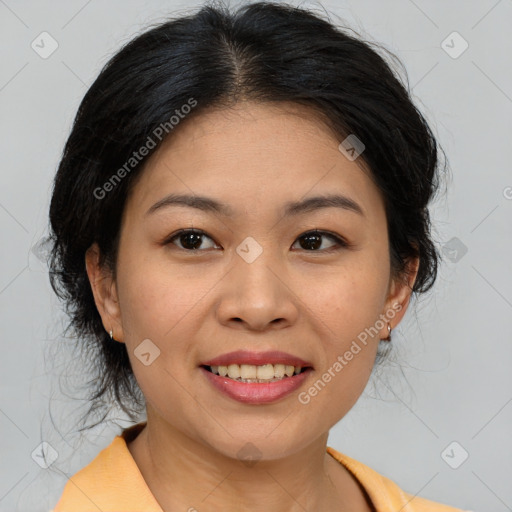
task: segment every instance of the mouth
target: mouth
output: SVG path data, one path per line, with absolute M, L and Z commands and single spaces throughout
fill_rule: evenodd
M 290 378 L 313 369 L 311 366 L 280 364 L 282 363 L 274 364 L 268 363 L 263 365 L 241 364 L 217 365 L 201 365 L 204 369 L 213 374 L 239 382 L 246 383 L 270 383 L 279 381 Z
M 222 355 L 205 362 L 199 366 L 208 383 L 215 389 L 225 396 L 247 405 L 268 404 L 280 401 L 298 390 L 307 380 L 314 368 L 312 364 L 297 357 L 280 351 L 254 352 L 243 350 Z

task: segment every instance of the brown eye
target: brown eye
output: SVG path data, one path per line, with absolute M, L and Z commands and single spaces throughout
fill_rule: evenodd
M 166 240 L 165 244 L 173 244 L 184 250 L 193 251 L 215 248 L 216 246 L 212 239 L 203 232 L 199 230 L 192 230 L 182 230 L 172 236 Z M 201 247 L 206 238 L 212 242 L 209 247 Z
M 327 232 L 314 230 L 301 235 L 297 240 L 303 250 L 317 252 L 326 251 L 326 252 L 338 249 L 341 247 L 346 247 L 349 245 L 343 240 L 337 236 Z M 329 239 L 334 242 L 331 246 L 325 247 L 324 242 L 325 239 Z

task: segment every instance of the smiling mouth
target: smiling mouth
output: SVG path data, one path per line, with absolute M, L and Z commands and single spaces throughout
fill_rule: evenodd
M 305 366 L 296 366 L 280 364 L 249 365 L 245 364 L 231 364 L 227 366 L 212 366 L 202 365 L 206 370 L 216 375 L 240 382 L 249 383 L 269 383 L 278 381 L 289 378 L 312 369 L 311 367 Z

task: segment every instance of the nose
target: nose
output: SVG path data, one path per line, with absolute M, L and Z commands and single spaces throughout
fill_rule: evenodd
M 235 254 L 232 269 L 223 281 L 223 285 L 220 291 L 221 295 L 216 312 L 219 322 L 224 325 L 242 330 L 255 331 L 260 331 L 281 329 L 293 325 L 297 320 L 299 312 L 298 308 L 299 300 L 287 278 L 287 272 L 276 260 L 265 256 L 271 251 L 264 251 L 255 261 L 248 263 Z

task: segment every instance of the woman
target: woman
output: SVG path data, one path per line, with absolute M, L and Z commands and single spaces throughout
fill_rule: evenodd
M 207 6 L 195 14 L 170 21 L 141 34 L 114 56 L 88 91 L 80 107 L 56 177 L 50 211 L 53 245 L 51 274 L 53 288 L 65 301 L 78 337 L 98 352 L 98 384 L 91 397 L 93 404 L 114 399 L 131 417 L 141 404 L 148 418 L 123 431 L 96 459 L 69 480 L 54 512 L 111 511 L 365 511 L 454 511 L 458 509 L 413 496 L 367 466 L 327 446 L 328 430 L 347 414 L 366 386 L 381 345 L 386 345 L 406 311 L 412 294 L 426 293 L 435 281 L 438 256 L 430 236 L 429 203 L 438 188 L 438 147 L 430 129 L 383 58 L 367 44 L 305 10 L 280 4 L 256 3 L 235 11 Z

